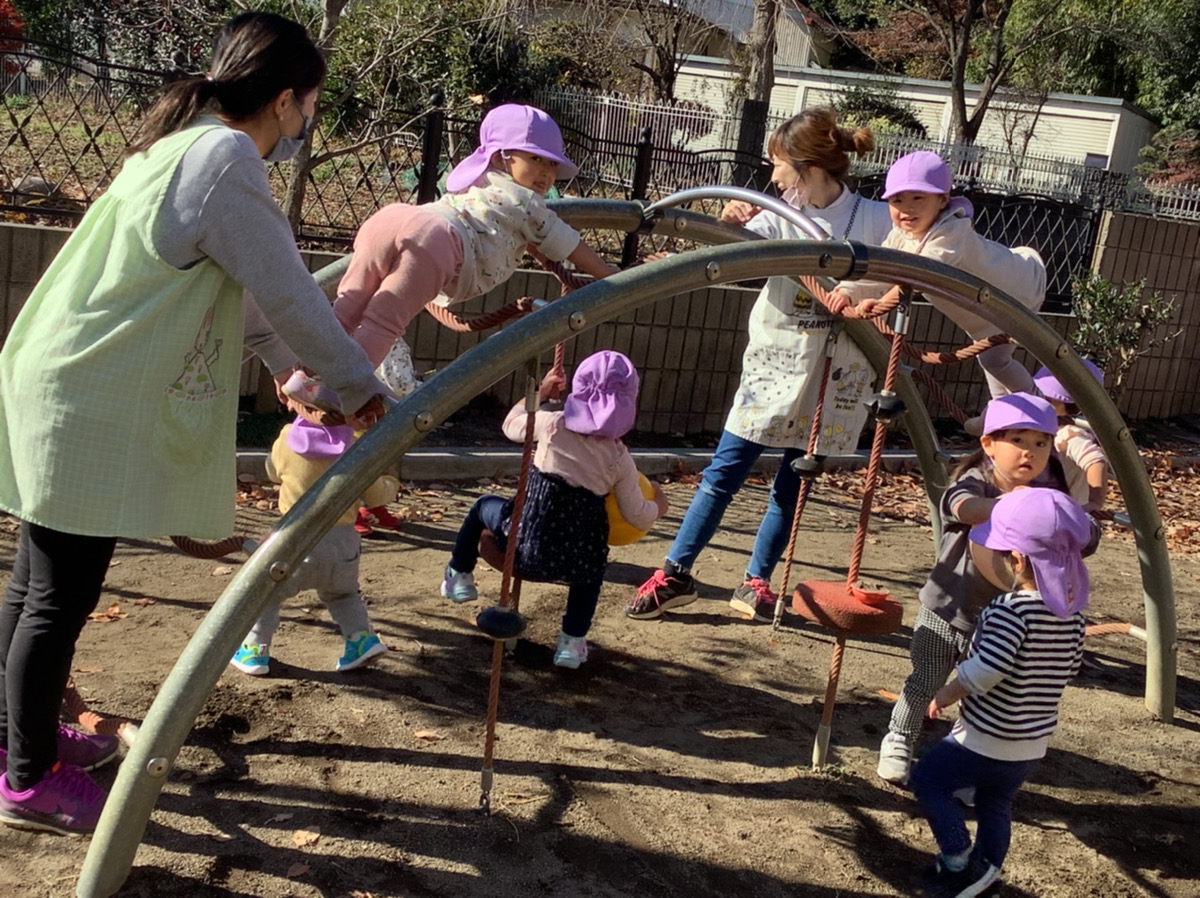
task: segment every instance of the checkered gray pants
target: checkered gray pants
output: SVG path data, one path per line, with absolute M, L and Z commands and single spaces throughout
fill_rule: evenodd
M 889 731 L 906 735 L 913 744 L 917 739 L 930 702 L 936 693 L 945 683 L 970 644 L 971 634 L 957 630 L 921 604 L 914 626 L 910 649 L 913 668 L 894 707 L 889 724 Z

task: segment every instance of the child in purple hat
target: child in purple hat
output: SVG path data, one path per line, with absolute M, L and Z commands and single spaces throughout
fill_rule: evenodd
M 609 525 L 604 499 L 612 491 L 623 518 L 636 529 L 645 530 L 668 510 L 667 500 L 656 483 L 652 500 L 642 496 L 636 465 L 621 438 L 634 426 L 639 377 L 629 358 L 618 352 L 605 350 L 586 357 L 575 370 L 571 391 L 559 411 L 542 408 L 535 414 L 534 437 L 537 444 L 518 531 L 516 570 L 524 578 L 568 583 L 567 605 L 554 657 L 554 665 L 575 669 L 588 658 L 587 636 L 597 604 L 607 562 Z M 459 603 L 478 598 L 473 576 L 482 531 L 490 529 L 503 549 L 511 521 L 514 500 L 488 494 L 476 501 L 462 524 L 441 587 L 441 595 Z M 512 407 L 503 425 L 504 433 L 515 442 L 524 441 L 527 413 L 523 402 Z M 562 376 L 551 370 L 540 385 L 538 399 L 543 403 L 565 386 Z
M 1079 416 L 1081 411 L 1062 384 L 1043 366 L 1034 375 L 1035 387 L 1057 411 L 1059 427 L 1055 437 L 1055 447 L 1062 462 L 1071 496 L 1089 513 L 1101 510 L 1107 498 L 1107 461 L 1096 435 Z M 1085 359 L 1083 364 L 1102 387 L 1104 383 L 1103 371 L 1092 362 Z
M 964 197 L 950 198 L 953 180 L 949 167 L 937 154 L 925 150 L 902 156 L 888 169 L 883 196 L 888 202 L 894 226 L 882 246 L 916 254 L 955 267 L 1002 290 L 1030 310 L 1037 311 L 1045 298 L 1046 267 L 1036 251 L 1028 247 L 1008 248 L 975 232 L 972 222 L 973 207 Z M 989 348 L 978 356 L 992 396 L 1033 391 L 1030 373 L 1013 359 L 1014 344 L 1008 343 Z M 965 330 L 974 341 L 1002 332 L 984 318 L 963 310 L 944 299 L 930 293 L 929 302 Z M 882 300 L 863 298 L 875 285 L 868 282 L 846 281 L 831 294 L 832 309 L 837 312 L 859 299 L 857 310 L 867 312 Z M 897 286 L 882 297 L 885 301 L 900 295 Z
M 557 179 L 574 177 L 579 168 L 565 155 L 561 131 L 550 116 L 535 107 L 507 103 L 489 111 L 481 124 L 479 148 L 453 168 L 447 179 L 448 193 L 436 202 L 419 206 L 399 202 L 383 207 L 365 221 L 356 236 L 350 264 L 340 282 L 334 310 L 339 322 L 364 350 L 399 399 L 417 386 L 404 333 L 409 322 L 432 300 L 448 306 L 483 294 L 510 278 L 531 246 L 553 261 L 568 261 L 597 279 L 617 271 L 580 238 L 580 234 L 547 208 L 544 197 Z M 299 371 L 282 387 L 286 396 L 325 411 L 341 411 L 337 394 L 305 371 Z
M 288 579 L 290 597 L 305 589 L 313 589 L 344 637 L 344 652 L 334 666 L 337 671 L 351 670 L 373 662 L 388 649 L 371 627 L 358 580 L 361 538 L 353 525 L 356 509 L 348 508 Z M 286 512 L 353 442 L 354 432 L 350 425 L 324 426 L 313 423 L 300 414 L 293 423 L 284 426 L 272 447 L 267 463 L 268 477 L 280 484 L 279 511 Z M 238 670 L 254 677 L 269 674 L 269 647 L 280 621 L 280 602 L 274 602 L 265 609 L 229 663 Z M 369 506 L 381 506 L 395 498 L 399 486 L 395 479 L 386 476 L 378 478 L 362 497 Z
M 997 589 L 976 566 L 969 550 L 969 528 L 986 522 L 999 498 L 1013 491 L 1032 486 L 1046 486 L 1067 492 L 1061 463 L 1051 454 L 1058 421 L 1053 408 L 1044 398 L 1021 392 L 993 399 L 985 409 L 980 447 L 960 463 L 940 501 L 942 533 L 935 565 L 919 594 L 919 608 L 912 632 L 910 651 L 912 667 L 892 712 L 888 730 L 881 743 L 877 773 L 885 781 L 899 785 L 906 783 L 928 704 L 966 650 L 980 611 L 997 595 Z
M 936 692 L 927 709 L 931 719 L 961 700 L 961 711 L 951 732 L 918 762 L 912 777 L 912 789 L 928 820 L 939 849 L 929 885 L 931 894 L 963 896 L 990 894 L 997 886 L 1011 837 L 1011 801 L 1044 753 L 1056 725 L 1062 692 L 1081 665 L 1090 578 L 1081 556 L 1091 537 L 1091 521 L 1076 501 L 1056 490 L 1033 488 L 1011 492 L 997 500 L 988 520 L 970 529 L 970 550 L 980 571 L 999 590 L 1007 590 L 984 609 L 967 657 L 958 666 L 956 678 Z M 974 848 L 954 793 L 973 788 L 977 830 Z

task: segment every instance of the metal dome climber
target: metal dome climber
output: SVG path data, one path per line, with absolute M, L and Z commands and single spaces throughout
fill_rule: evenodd
M 667 208 L 646 216 L 642 204 L 621 201 L 570 200 L 553 202 L 553 208 L 574 226 L 683 236 L 710 246 L 630 269 L 584 287 L 511 324 L 454 361 L 419 390 L 399 402 L 283 516 L 258 551 L 240 569 L 206 615 L 164 681 L 119 772 L 80 873 L 75 893 L 82 898 L 107 898 L 122 887 L 158 796 L 185 738 L 239 641 L 268 602 L 279 597 L 282 582 L 351 501 L 399 455 L 417 443 L 429 430 L 505 374 L 574 334 L 647 304 L 693 289 L 769 275 L 867 277 L 933 290 L 1001 327 L 1048 368 L 1070 391 L 1096 431 L 1124 495 L 1135 537 L 1145 599 L 1146 633 L 1146 707 L 1167 722 L 1174 716 L 1176 629 L 1173 588 L 1164 530 L 1146 472 L 1128 430 L 1111 401 L 1060 337 L 1041 320 L 979 280 L 912 255 L 845 241 L 815 242 L 747 240 L 749 233 L 695 213 Z M 930 497 L 940 496 L 945 477 L 927 413 L 910 377 L 902 372 L 895 389 L 908 408 L 908 424 Z M 879 372 L 886 369 L 886 347 L 877 329 L 867 321 L 846 321 L 846 328 Z M 338 277 L 337 264 L 317 275 L 325 284 Z

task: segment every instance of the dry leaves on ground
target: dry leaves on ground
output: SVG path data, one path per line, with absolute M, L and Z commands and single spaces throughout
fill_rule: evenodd
M 126 618 L 128 616 L 126 612 L 121 611 L 119 604 L 114 602 L 104 609 L 95 611 L 88 615 L 89 620 L 97 622 L 109 622 Z

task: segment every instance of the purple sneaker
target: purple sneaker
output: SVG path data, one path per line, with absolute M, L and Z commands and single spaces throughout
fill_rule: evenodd
M 88 834 L 94 831 L 107 798 L 106 793 L 80 768 L 59 762 L 35 785 L 26 791 L 14 791 L 9 788 L 6 773 L 0 777 L 0 822 L 18 828 L 50 831 L 66 835 Z
M 60 723 L 57 735 L 57 752 L 59 761 L 79 767 L 86 771 L 97 769 L 115 758 L 119 751 L 120 740 L 117 736 L 84 734 Z M 6 767 L 7 753 L 5 748 L 0 747 L 0 773 Z
M 58 730 L 57 741 L 58 760 L 67 765 L 74 765 L 86 771 L 90 771 L 102 766 L 116 757 L 119 751 L 120 740 L 116 735 L 85 734 L 60 723 Z

